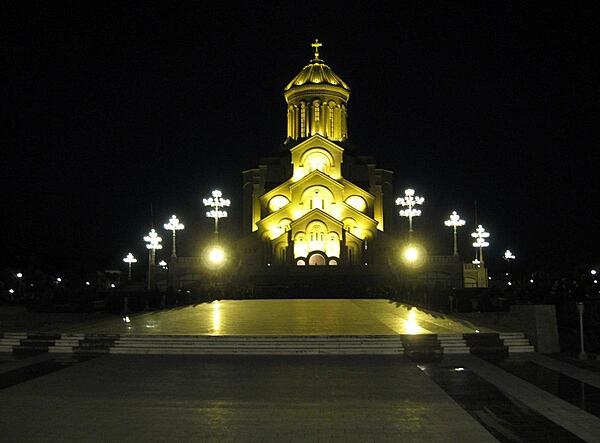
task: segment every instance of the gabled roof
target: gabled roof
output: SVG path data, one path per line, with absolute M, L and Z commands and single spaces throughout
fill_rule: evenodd
M 327 220 L 334 224 L 339 225 L 337 226 L 343 227 L 342 222 L 336 219 L 320 209 L 316 208 L 306 213 L 301 217 L 293 221 L 290 225 L 293 230 L 293 227 L 303 223 L 307 223 L 313 220 Z
M 291 193 L 297 188 L 301 188 L 307 186 L 308 182 L 319 182 L 327 187 L 332 187 L 336 188 L 340 190 L 344 188 L 344 185 L 333 179 L 326 174 L 319 170 L 315 170 L 289 186 Z
M 321 134 L 316 134 L 296 145 L 289 150 L 292 154 L 296 151 L 302 150 L 311 147 L 321 147 L 330 148 L 343 154 L 344 148 L 320 135 Z

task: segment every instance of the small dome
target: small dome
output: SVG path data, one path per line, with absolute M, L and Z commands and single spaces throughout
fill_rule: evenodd
M 311 45 L 315 49 L 314 57 L 309 64 L 304 67 L 285 88 L 284 92 L 289 90 L 295 86 L 301 86 L 309 84 L 328 84 L 334 86 L 339 86 L 348 91 L 350 91 L 349 86 L 327 65 L 319 58 L 319 49 L 322 45 L 317 38 Z
M 308 84 L 323 84 L 323 83 L 344 88 L 345 90 L 350 91 L 349 86 L 327 65 L 320 58 L 315 58 L 298 73 L 290 83 L 285 87 L 284 91 L 287 91 L 295 86 L 300 86 Z

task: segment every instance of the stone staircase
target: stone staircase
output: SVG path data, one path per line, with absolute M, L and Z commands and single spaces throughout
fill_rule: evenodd
M 90 355 L 90 356 L 109 353 L 110 348 L 119 337 L 118 335 L 96 335 L 74 334 L 64 335 L 56 341 L 53 347 L 49 348 L 49 352 L 58 354 L 71 353 L 75 354 L 79 356 Z
M 119 336 L 103 335 L 67 334 L 33 333 L 4 333 L 0 338 L 0 352 L 27 353 L 27 354 L 42 353 L 46 352 L 50 353 L 63 354 L 68 353 L 80 355 L 92 355 L 108 353 L 110 347 Z
M 530 342 L 528 338 L 522 333 L 518 332 L 514 333 L 500 333 L 499 336 L 500 340 L 502 340 L 504 345 L 508 348 L 508 353 L 516 353 L 535 352 L 535 348 Z
M 22 333 L 10 333 L 8 332 L 3 334 L 0 338 L 0 352 L 13 352 L 15 347 L 20 346 L 22 339 L 27 339 L 28 334 L 24 332 Z
M 0 341 L 0 351 L 19 353 L 41 353 L 48 352 L 49 348 L 53 346 L 56 339 L 60 338 L 60 334 L 46 333 L 4 333 Z
M 320 354 L 353 355 L 363 354 L 376 355 L 383 355 L 402 354 L 404 350 L 400 336 L 245 336 L 163 336 L 147 335 L 135 336 L 122 336 L 110 349 L 111 354 L 214 354 L 221 355 L 226 354 L 263 355 L 311 355 Z
M 504 358 L 513 353 L 536 352 L 523 333 L 419 334 L 411 335 L 303 336 L 219 336 L 197 335 L 142 335 L 78 334 L 5 333 L 0 336 L 0 352 L 29 353 L 51 353 L 58 356 L 68 354 L 84 357 L 110 353 L 115 354 L 201 354 L 230 355 L 237 354 L 260 355 L 307 355 L 326 354 L 349 355 L 393 355 L 404 354 L 413 359 L 420 360 L 440 359 L 449 354 L 473 354 L 487 357 Z
M 444 355 L 449 354 L 469 354 L 470 350 L 462 334 L 438 334 L 438 339 L 440 343 Z

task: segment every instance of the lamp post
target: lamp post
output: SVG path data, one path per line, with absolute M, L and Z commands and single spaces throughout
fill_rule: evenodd
M 464 226 L 466 222 L 460 218 L 456 211 L 453 211 L 448 220 L 444 221 L 445 226 L 451 227 L 453 228 L 454 250 L 453 255 L 458 257 L 457 240 L 457 227 Z
M 17 289 L 17 294 L 18 298 L 23 298 L 24 294 L 23 287 L 23 275 L 21 272 L 17 272 L 15 275 L 17 279 L 18 284 Z
M 176 257 L 176 230 L 184 230 L 184 225 L 180 223 L 179 219 L 173 214 L 168 223 L 164 224 L 164 229 L 172 231 L 172 252 L 171 257 L 174 258 Z
M 148 270 L 148 278 L 147 289 L 151 289 L 152 273 L 152 267 L 155 263 L 155 257 L 157 249 L 162 249 L 162 245 L 159 243 L 163 240 L 158 235 L 153 227 L 148 235 L 143 238 L 147 243 L 146 246 L 149 251 Z
M 134 257 L 132 253 L 128 253 L 126 257 L 122 260 L 128 264 L 128 280 L 131 281 L 132 277 L 132 263 L 136 263 L 137 259 Z
M 579 359 L 583 360 L 587 359 L 587 356 L 584 349 L 584 340 L 583 321 L 584 303 L 582 302 L 576 302 L 576 306 L 578 311 L 579 317 L 580 340 L 580 352 L 578 356 Z
M 511 260 L 513 260 L 517 257 L 508 249 L 507 249 L 504 254 L 504 259 L 508 262 Z
M 510 262 L 516 258 L 516 257 L 508 248 L 504 253 L 503 257 L 504 259 L 507 263 L 507 270 L 506 274 L 507 278 L 507 282 L 509 286 L 512 285 L 509 274 L 510 264 Z
M 214 219 L 215 223 L 215 235 L 218 239 L 218 223 L 219 219 L 227 217 L 227 211 L 221 210 L 221 208 L 228 207 L 230 206 L 230 200 L 222 198 L 222 194 L 220 190 L 212 190 L 212 197 L 207 198 L 203 199 L 204 206 L 209 206 L 214 209 L 207 211 L 206 216 Z
M 483 256 L 483 248 L 489 246 L 489 243 L 485 239 L 490 237 L 490 233 L 486 232 L 482 225 L 478 225 L 475 232 L 470 235 L 477 240 L 473 243 L 473 247 L 478 248 L 479 258 L 476 257 L 473 263 L 478 265 L 484 263 Z
M 415 190 L 409 188 L 404 191 L 405 195 L 404 197 L 400 197 L 396 199 L 396 205 L 400 205 L 408 209 L 401 209 L 398 214 L 403 217 L 407 217 L 409 221 L 409 240 L 412 240 L 412 234 L 413 230 L 412 225 L 412 218 L 421 215 L 421 209 L 415 209 L 414 206 L 418 205 L 422 205 L 424 201 L 424 197 L 415 196 Z

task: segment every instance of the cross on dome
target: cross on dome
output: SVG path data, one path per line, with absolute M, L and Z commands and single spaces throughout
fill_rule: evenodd
M 315 42 L 310 45 L 315 48 L 315 60 L 319 60 L 319 47 L 323 46 L 322 45 L 322 43 L 320 43 L 318 39 L 315 39 Z

